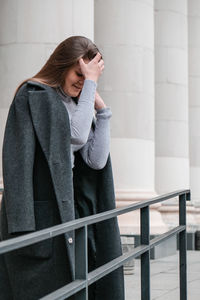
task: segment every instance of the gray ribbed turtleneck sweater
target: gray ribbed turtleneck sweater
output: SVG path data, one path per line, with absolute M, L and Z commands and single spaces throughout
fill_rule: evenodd
M 91 80 L 85 80 L 80 96 L 78 100 L 78 104 L 75 103 L 70 96 L 66 95 L 62 89 L 58 87 L 57 91 L 62 98 L 62 100 L 68 112 L 69 116 L 71 132 L 71 153 L 72 169 L 74 166 L 74 152 L 79 150 L 84 160 L 91 168 L 96 169 L 100 169 L 104 167 L 107 161 L 110 145 L 110 122 L 109 120 L 112 115 L 110 108 L 106 107 L 96 111 L 95 124 L 96 124 L 94 132 L 91 128 L 92 121 L 94 117 L 94 107 L 96 87 L 96 83 Z

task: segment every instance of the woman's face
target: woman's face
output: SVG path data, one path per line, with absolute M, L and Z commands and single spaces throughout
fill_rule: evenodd
M 79 63 L 76 64 L 78 65 L 76 65 L 71 68 L 70 68 L 65 77 L 65 82 L 63 88 L 64 92 L 71 97 L 77 97 L 80 93 L 82 89 L 84 81 L 84 77 L 82 74 L 81 69 Z M 90 61 L 88 59 L 84 59 L 84 62 L 87 63 Z

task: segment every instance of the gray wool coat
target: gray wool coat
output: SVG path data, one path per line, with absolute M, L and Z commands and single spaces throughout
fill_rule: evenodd
M 53 88 L 39 83 L 28 81 L 19 90 L 10 107 L 5 132 L 3 146 L 3 169 L 4 191 L 1 210 L 1 225 L 0 229 L 1 239 L 4 240 L 75 219 L 115 208 L 115 201 L 112 171 L 110 156 L 105 167 L 100 170 L 95 170 L 86 165 L 78 151 L 75 156 L 75 166 L 72 173 L 70 150 L 70 127 L 68 114 L 60 97 Z M 9 300 L 36 300 L 61 287 L 75 279 L 74 260 L 74 231 L 65 234 L 0 256 L 0 299 Z M 88 248 L 89 272 L 121 254 L 121 248 L 119 231 L 117 219 L 115 218 L 89 227 L 88 242 Z M 89 300 L 97 300 L 124 299 L 124 290 L 123 269 L 119 268 L 89 287 Z

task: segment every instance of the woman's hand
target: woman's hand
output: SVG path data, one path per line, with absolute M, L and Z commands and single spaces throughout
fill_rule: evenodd
M 98 52 L 94 58 L 92 60 L 87 63 L 85 63 L 83 59 L 79 59 L 79 63 L 81 70 L 82 73 L 85 79 L 89 79 L 94 81 L 97 83 L 99 76 L 101 75 L 104 68 L 104 62 L 102 58 L 101 60 L 101 54 Z
M 98 110 L 106 107 L 106 106 L 103 100 L 99 94 L 100 93 L 96 92 L 95 97 L 95 109 Z

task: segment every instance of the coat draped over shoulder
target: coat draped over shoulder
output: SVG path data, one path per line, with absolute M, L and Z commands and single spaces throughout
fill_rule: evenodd
M 83 160 L 79 152 L 75 153 L 75 166 L 72 172 L 70 149 L 70 127 L 68 114 L 59 96 L 53 88 L 33 81 L 28 81 L 19 90 L 11 104 L 6 125 L 3 146 L 3 169 L 4 191 L 2 200 L 0 233 L 3 240 L 70 221 L 76 218 L 83 217 L 115 208 L 115 199 L 110 155 L 105 167 L 100 170 L 91 169 Z M 74 260 L 74 232 L 69 232 L 63 235 L 34 244 L 5 254 L 0 256 L 1 273 L 0 278 L 0 299 L 27 300 L 36 300 L 65 285 L 75 279 Z M 115 218 L 88 227 L 88 248 L 89 272 L 121 254 L 121 248 L 119 231 L 117 219 Z M 97 300 L 124 299 L 123 269 L 119 268 L 89 287 L 89 300 Z

